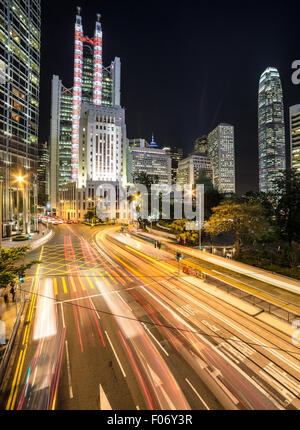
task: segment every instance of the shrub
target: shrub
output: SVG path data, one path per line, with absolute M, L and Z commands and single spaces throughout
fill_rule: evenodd
M 15 237 L 11 240 L 14 242 L 18 242 L 25 241 L 29 240 L 29 238 L 25 236 L 17 236 L 19 237 Z

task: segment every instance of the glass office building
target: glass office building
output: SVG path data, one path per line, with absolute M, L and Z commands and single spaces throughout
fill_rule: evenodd
M 263 73 L 260 78 L 259 86 L 258 105 L 258 135 L 259 157 L 259 190 L 262 192 L 274 191 L 274 182 L 280 172 L 286 168 L 285 130 L 284 115 L 283 98 L 281 82 L 279 73 L 277 69 L 273 67 L 268 67 Z
M 214 186 L 220 193 L 229 194 L 235 194 L 235 144 L 234 127 L 231 125 L 222 123 L 215 128 L 208 136 L 208 155 L 212 162 Z
M 295 168 L 299 174 L 300 172 L 300 104 L 290 107 L 290 134 L 291 156 L 291 168 Z
M 50 193 L 51 208 L 55 210 L 57 204 L 59 191 L 66 184 L 77 178 L 79 169 L 79 148 L 81 143 L 79 139 L 79 131 L 80 115 L 82 103 L 96 104 L 107 107 L 120 106 L 120 84 L 121 66 L 120 59 L 116 57 L 109 67 L 102 67 L 102 54 L 98 56 L 98 51 L 102 52 L 102 37 L 99 28 L 100 22 L 96 21 L 96 31 L 93 39 L 83 35 L 82 18 L 77 14 L 75 32 L 75 45 L 79 48 L 75 52 L 74 78 L 76 78 L 77 87 L 66 88 L 59 77 L 54 75 L 52 81 L 51 118 L 51 130 L 50 134 L 51 152 Z
M 15 181 L 16 175 L 26 176 L 28 183 L 32 182 L 32 175 L 36 173 L 38 154 L 39 93 L 40 75 L 40 43 L 41 9 L 40 0 L 1 0 L 0 5 L 0 173 L 3 184 L 3 232 L 5 236 L 10 234 L 11 222 L 15 219 L 16 197 L 17 191 Z

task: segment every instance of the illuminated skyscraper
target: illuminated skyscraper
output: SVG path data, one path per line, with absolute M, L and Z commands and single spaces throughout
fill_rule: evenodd
M 116 57 L 109 67 L 102 67 L 102 32 L 100 20 L 100 15 L 97 15 L 94 38 L 92 39 L 84 35 L 80 8 L 78 8 L 75 25 L 74 77 L 74 86 L 70 88 L 65 88 L 58 76 L 53 76 L 52 87 L 51 130 L 51 179 L 50 183 L 51 195 L 51 207 L 55 210 L 58 198 L 58 193 L 62 186 L 72 181 L 78 182 L 80 152 L 80 120 L 82 103 L 106 107 L 120 106 L 120 89 L 121 67 L 120 59 Z
M 38 152 L 39 95 L 40 73 L 40 41 L 41 9 L 40 0 L 15 1 L 1 0 L 0 5 L 0 177 L 3 181 L 3 227 L 4 235 L 10 235 L 11 223 L 17 217 L 16 210 L 17 191 L 15 178 L 16 174 L 26 176 L 27 180 L 26 192 L 29 192 L 29 184 L 33 182 L 33 176 L 36 172 Z M 30 208 L 25 207 L 27 215 Z
M 290 107 L 290 134 L 291 156 L 291 168 L 295 168 L 299 174 L 300 172 L 300 104 Z
M 229 194 L 235 193 L 235 151 L 234 128 L 232 125 L 221 123 L 208 135 L 208 155 L 212 162 L 214 187 L 217 188 L 220 193 Z
M 281 82 L 279 73 L 277 69 L 273 67 L 268 67 L 263 73 L 260 78 L 259 86 L 258 105 L 258 132 L 259 154 L 259 190 L 263 192 L 274 191 L 274 182 L 281 170 L 286 168 L 285 131 L 284 114 L 283 99 Z

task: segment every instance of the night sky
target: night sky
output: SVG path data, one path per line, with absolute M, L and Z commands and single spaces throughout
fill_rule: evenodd
M 193 150 L 193 145 L 196 138 L 208 133 L 221 122 L 227 122 L 235 126 L 237 193 L 258 189 L 257 96 L 259 77 L 266 67 L 273 66 L 278 68 L 282 81 L 286 118 L 288 163 L 289 159 L 288 106 L 300 103 L 300 85 L 296 86 L 291 83 L 291 63 L 300 57 L 300 43 L 299 2 L 281 1 L 240 2 L 224 1 L 182 1 L 84 0 L 42 0 L 41 108 L 40 125 L 40 141 L 49 140 L 51 80 L 53 74 L 58 74 L 66 87 L 73 87 L 73 43 L 76 6 L 82 6 L 84 33 L 93 38 L 97 12 L 102 14 L 104 66 L 108 66 L 115 56 L 120 56 L 122 65 L 122 104 L 126 109 L 127 134 L 129 138 L 141 137 L 150 140 L 153 131 L 158 145 L 182 147 L 186 155 Z

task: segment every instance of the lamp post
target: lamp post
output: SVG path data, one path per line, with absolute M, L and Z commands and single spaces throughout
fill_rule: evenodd
M 22 188 L 23 209 L 23 223 L 22 230 L 25 235 L 27 232 L 27 221 L 26 223 L 27 217 L 27 204 L 25 194 L 25 188 L 24 177 L 20 176 L 18 176 L 17 179 L 17 192 L 19 195 L 19 185 L 23 185 Z M 17 205 L 18 207 L 18 202 Z

